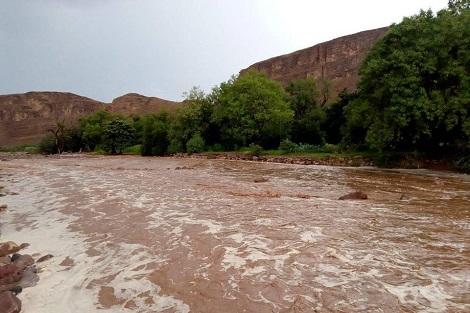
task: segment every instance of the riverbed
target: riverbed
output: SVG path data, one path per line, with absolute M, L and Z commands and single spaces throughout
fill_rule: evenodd
M 30 243 L 30 253 L 53 254 L 53 258 L 41 266 L 38 286 L 23 291 L 21 297 L 25 313 L 120 312 L 465 312 L 470 312 L 470 179 L 468 175 L 424 170 L 392 170 L 294 165 L 237 161 L 160 158 L 146 158 L 134 156 L 68 156 L 59 158 L 38 157 L 0 161 L 0 184 L 13 193 L 0 198 L 0 202 L 8 204 L 8 210 L 0 215 L 1 239 Z M 366 192 L 369 199 L 360 201 L 338 201 L 338 197 L 355 190 Z

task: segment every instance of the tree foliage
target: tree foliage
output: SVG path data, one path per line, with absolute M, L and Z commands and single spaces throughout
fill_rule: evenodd
M 80 119 L 80 128 L 82 132 L 82 138 L 83 144 L 87 150 L 93 151 L 96 147 L 102 143 L 104 138 L 104 131 L 107 124 L 113 117 L 111 113 L 101 110 L 93 114 Z
M 205 145 L 204 139 L 203 138 L 199 133 L 195 133 L 191 138 L 186 144 L 186 148 L 188 153 L 196 153 L 204 151 Z
M 261 73 L 255 72 L 249 72 L 238 77 L 234 77 L 228 81 L 221 84 L 219 88 L 215 91 L 217 96 L 214 114 L 214 119 L 220 130 L 221 141 L 228 148 L 246 146 L 252 143 L 262 145 L 265 147 L 277 147 L 281 139 L 287 137 L 289 132 L 294 113 L 290 108 L 285 91 L 279 83 L 271 80 Z
M 113 154 L 122 153 L 123 148 L 129 145 L 134 137 L 134 133 L 135 131 L 132 125 L 127 120 L 117 117 L 109 121 L 106 126 L 103 133 L 103 146 L 106 152 Z
M 168 149 L 169 142 L 168 135 L 168 131 L 170 123 L 170 118 L 168 112 L 162 112 L 158 114 L 151 114 L 146 116 L 142 118 L 142 123 L 143 127 L 142 134 L 142 143 L 141 154 L 145 156 L 149 156 L 154 155 L 162 156 L 166 154 Z
M 318 94 L 314 78 L 306 78 L 308 79 L 295 80 L 288 85 L 286 89 L 289 95 L 289 102 L 291 107 L 294 112 L 294 118 L 292 124 L 291 137 L 293 141 L 311 144 L 322 144 L 324 141 L 324 133 L 321 129 L 321 124 L 325 117 L 324 111 L 319 106 L 316 101 Z
M 350 127 L 365 129 L 365 139 L 370 147 L 381 150 L 404 151 L 414 150 L 435 153 L 468 148 L 470 133 L 469 111 L 470 107 L 470 14 L 467 1 L 452 1 L 458 9 L 442 10 L 435 15 L 430 11 L 423 11 L 418 15 L 403 20 L 400 24 L 392 25 L 387 35 L 376 44 L 366 59 L 361 71 L 361 81 L 359 85 L 359 96 L 348 109 L 348 123 Z

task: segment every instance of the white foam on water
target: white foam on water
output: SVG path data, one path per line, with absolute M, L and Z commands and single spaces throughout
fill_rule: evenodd
M 53 254 L 53 258 L 46 262 L 38 264 L 40 279 L 37 286 L 25 289 L 20 295 L 24 312 L 31 313 L 122 312 L 156 312 L 171 309 L 179 313 L 189 313 L 189 306 L 181 301 L 170 296 L 162 295 L 158 286 L 149 281 L 144 277 L 151 272 L 145 268 L 145 263 L 161 261 L 146 251 L 144 246 L 127 244 L 111 245 L 105 241 L 94 248 L 102 254 L 91 257 L 86 252 L 90 246 L 85 242 L 88 238 L 84 235 L 70 231 L 67 227 L 75 220 L 72 216 L 63 214 L 58 210 L 66 204 L 61 202 L 67 198 L 57 196 L 48 190 L 43 181 L 37 178 L 29 178 L 15 184 L 20 194 L 13 197 L 4 197 L 10 209 L 2 215 L 2 240 L 10 240 L 21 243 L 26 242 L 31 244 L 23 253 Z M 138 309 L 128 309 L 118 305 L 103 309 L 98 302 L 98 294 L 100 286 L 93 286 L 93 281 L 118 273 L 106 286 L 114 287 L 116 298 L 125 301 L 133 300 Z M 72 266 L 61 266 L 60 263 L 68 257 L 74 261 Z M 145 298 L 138 296 L 148 292 L 154 303 L 145 302 Z M 136 270 L 140 265 L 142 270 Z
M 316 242 L 324 236 L 322 232 L 322 228 L 320 227 L 312 227 L 311 230 L 301 233 L 300 237 L 302 241 L 307 242 Z

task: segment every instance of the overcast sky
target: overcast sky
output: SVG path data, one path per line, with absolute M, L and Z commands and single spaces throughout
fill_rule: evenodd
M 302 0 L 16 0 L 0 0 L 0 94 L 27 92 L 32 90 L 49 91 L 67 91 L 107 102 L 118 96 L 130 92 L 176 100 L 181 100 L 183 92 L 195 85 L 207 90 L 253 63 L 275 56 L 311 46 L 317 43 L 360 31 L 384 26 L 401 21 L 402 17 L 418 13 L 420 8 L 438 10 L 446 6 L 447 0 L 330 0 L 324 1 Z

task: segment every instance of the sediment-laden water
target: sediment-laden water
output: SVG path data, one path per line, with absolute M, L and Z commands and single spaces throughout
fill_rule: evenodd
M 55 255 L 42 270 L 38 286 L 25 290 L 21 296 L 25 313 L 109 312 L 470 312 L 470 180 L 469 176 L 420 170 L 408 171 L 290 165 L 232 161 L 128 157 L 66 157 L 62 158 L 18 159 L 0 163 L 1 184 L 19 195 L 8 195 L 0 199 L 9 209 L 0 215 L 2 239 L 30 243 L 35 252 Z M 353 190 L 362 190 L 368 194 L 369 201 L 340 201 L 335 199 Z M 268 182 L 254 183 L 260 177 L 266 178 Z

